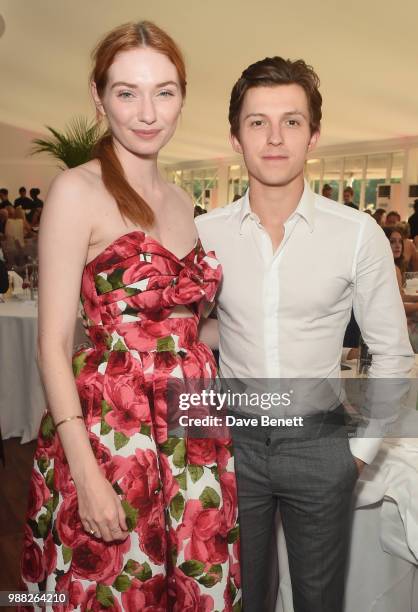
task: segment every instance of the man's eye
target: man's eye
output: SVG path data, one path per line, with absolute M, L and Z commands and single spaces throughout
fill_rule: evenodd
M 287 122 L 287 124 L 291 127 L 295 127 L 300 125 L 300 122 L 294 119 L 289 119 Z
M 254 120 L 251 122 L 251 126 L 259 127 L 259 126 L 263 125 L 263 120 Z

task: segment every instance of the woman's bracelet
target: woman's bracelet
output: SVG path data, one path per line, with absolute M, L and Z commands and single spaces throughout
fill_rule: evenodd
M 57 428 L 61 425 L 67 422 L 77 419 L 82 419 L 83 421 L 83 416 L 79 415 L 75 415 L 66 418 L 55 424 L 55 428 Z

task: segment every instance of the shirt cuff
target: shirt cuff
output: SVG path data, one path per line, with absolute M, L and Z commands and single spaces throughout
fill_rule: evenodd
M 349 440 L 350 449 L 354 457 L 360 459 L 368 464 L 372 463 L 378 452 L 382 442 L 382 438 L 356 438 L 354 437 Z

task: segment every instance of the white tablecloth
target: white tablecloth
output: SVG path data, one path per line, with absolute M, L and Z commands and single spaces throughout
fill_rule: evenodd
M 22 437 L 22 444 L 36 438 L 41 418 L 46 406 L 45 398 L 36 361 L 37 349 L 37 305 L 33 302 L 22 302 L 15 300 L 10 300 L 4 303 L 0 303 L 0 425 L 3 439 L 14 437 Z M 80 318 L 77 322 L 75 337 L 75 345 L 80 344 L 87 341 Z
M 385 441 L 373 464 L 365 467 L 356 487 L 354 500 L 355 506 L 351 536 L 344 612 L 418 612 L 418 443 L 411 439 L 404 439 L 395 445 L 393 440 Z M 284 535 L 280 526 L 278 537 L 279 545 L 280 591 L 275 612 L 293 612 L 291 586 Z

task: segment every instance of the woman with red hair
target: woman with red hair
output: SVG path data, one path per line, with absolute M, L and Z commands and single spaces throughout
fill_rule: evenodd
M 23 579 L 30 591 L 68 592 L 67 610 L 149 610 L 204 611 L 237 609 L 240 600 L 236 485 L 230 439 L 222 438 L 193 439 L 168 426 L 176 418 L 176 404 L 167 402 L 170 392 L 201 378 L 210 383 L 217 371 L 210 349 L 198 340 L 198 325 L 204 302 L 213 300 L 222 272 L 213 252 L 205 253 L 195 233 L 192 202 L 182 190 L 164 180 L 157 167 L 158 152 L 173 136 L 186 92 L 185 68 L 180 50 L 166 33 L 150 22 L 123 25 L 110 32 L 95 49 L 91 86 L 98 115 L 109 125 L 90 162 L 61 174 L 52 185 L 43 211 L 40 234 L 39 361 L 48 400 L 48 412 L 42 421 L 31 484 L 22 566 Z M 80 289 L 87 330 L 92 346 L 76 353 L 70 360 Z

